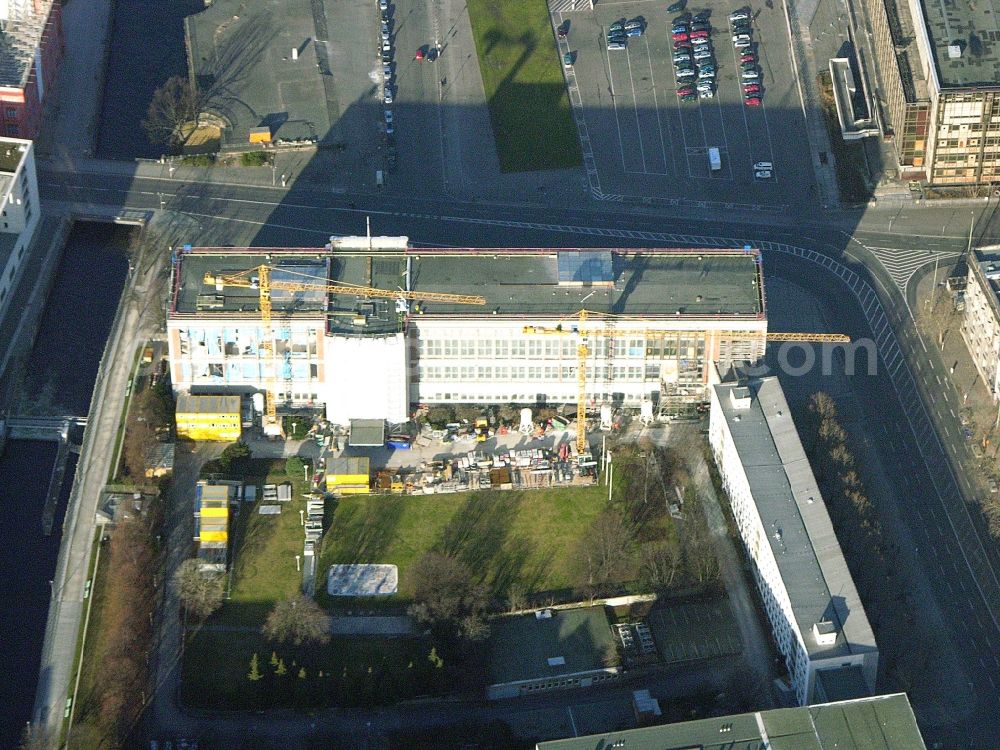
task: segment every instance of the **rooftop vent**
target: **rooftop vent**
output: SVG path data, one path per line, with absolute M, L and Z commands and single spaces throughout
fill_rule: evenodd
M 732 409 L 749 409 L 751 405 L 751 396 L 749 388 L 745 387 L 735 387 L 730 390 L 730 398 Z
M 550 667 L 563 666 L 566 664 L 565 659 L 562 655 L 557 657 L 551 657 L 547 659 L 547 662 Z
M 961 58 L 962 52 L 961 45 L 954 44 L 952 45 L 948 45 L 947 50 L 948 55 L 949 59 L 957 59 Z
M 835 644 L 837 636 L 837 630 L 835 624 L 830 621 L 822 621 L 813 624 L 813 635 L 815 640 L 818 645 L 827 646 L 831 646 Z

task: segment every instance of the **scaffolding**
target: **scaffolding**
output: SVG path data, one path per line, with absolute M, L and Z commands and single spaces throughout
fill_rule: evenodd
M 7 0 L 7 18 L 0 18 L 0 85 L 20 88 L 25 85 L 37 51 L 41 46 L 41 42 L 54 0 Z

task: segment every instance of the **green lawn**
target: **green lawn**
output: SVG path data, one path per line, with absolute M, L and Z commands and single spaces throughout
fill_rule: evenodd
M 261 625 L 268 612 L 278 600 L 295 595 L 301 587 L 301 573 L 296 570 L 295 556 L 303 553 L 304 537 L 298 510 L 305 510 L 307 486 L 301 474 L 292 477 L 286 476 L 284 460 L 255 460 L 245 481 L 258 483 L 258 501 L 254 504 L 243 503 L 231 521 L 232 559 L 229 597 L 213 623 Z M 257 512 L 263 483 L 279 484 L 290 480 L 293 486 L 292 501 L 282 504 L 281 515 L 262 515 Z
M 582 163 L 581 151 L 545 0 L 469 0 L 468 8 L 501 168 L 504 173 L 576 167 Z
M 328 645 L 297 647 L 269 643 L 257 632 L 224 632 L 202 629 L 189 633 L 185 646 L 182 681 L 182 701 L 188 707 L 207 710 L 293 707 L 302 708 L 336 705 L 359 705 L 388 704 L 424 695 L 436 695 L 454 687 L 456 678 L 462 679 L 447 663 L 438 668 L 429 658 L 433 646 L 426 638 L 386 639 L 374 637 L 334 638 Z M 248 677 L 253 653 L 257 654 L 261 680 L 251 681 Z M 271 663 L 272 653 L 285 662 L 286 674 L 279 676 Z M 299 668 L 305 668 L 305 677 L 299 677 Z
M 458 556 L 496 593 L 501 595 L 515 584 L 529 592 L 553 591 L 579 587 L 584 583 L 576 561 L 576 549 L 606 502 L 605 491 L 600 487 L 401 496 L 357 496 L 340 499 L 323 543 L 316 597 L 327 605 L 330 599 L 320 592 L 327 568 L 334 563 L 391 563 L 399 566 L 399 595 L 389 599 L 389 604 L 405 602 L 413 588 L 410 573 L 413 563 L 428 550 L 437 550 Z

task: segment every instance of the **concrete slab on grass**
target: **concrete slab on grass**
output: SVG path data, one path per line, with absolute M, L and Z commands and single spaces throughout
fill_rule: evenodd
M 330 566 L 327 576 L 327 591 L 330 596 L 360 597 L 365 596 L 380 596 L 396 594 L 398 586 L 398 570 L 396 565 L 386 564 L 342 564 Z

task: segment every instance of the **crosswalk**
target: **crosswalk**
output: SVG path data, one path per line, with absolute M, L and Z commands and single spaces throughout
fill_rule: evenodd
M 559 13 L 563 13 L 585 11 L 589 11 L 593 10 L 593 0 L 549 0 L 549 11 L 553 16 Z
M 913 276 L 917 270 L 937 260 L 941 262 L 947 259 L 953 259 L 961 254 L 953 251 L 917 250 L 910 248 L 896 248 L 877 246 L 870 246 L 854 240 L 871 253 L 880 263 L 895 285 L 905 293 Z

